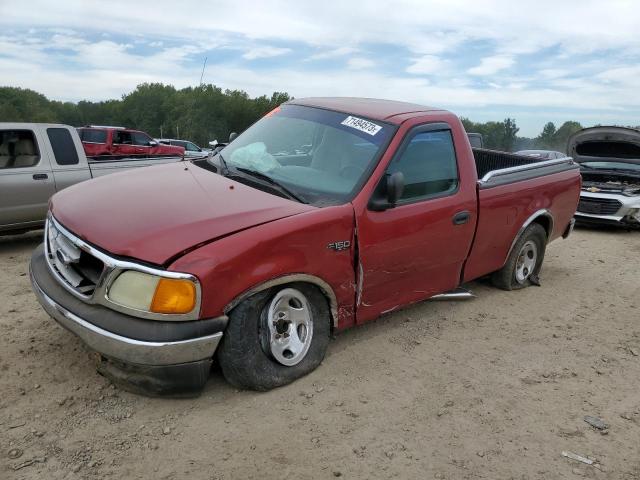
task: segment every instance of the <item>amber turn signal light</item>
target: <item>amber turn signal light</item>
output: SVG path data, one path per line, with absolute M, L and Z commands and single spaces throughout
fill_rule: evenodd
M 150 312 L 168 314 L 183 314 L 191 312 L 196 304 L 196 288 L 194 283 L 188 280 L 161 278 L 157 284 L 150 308 Z

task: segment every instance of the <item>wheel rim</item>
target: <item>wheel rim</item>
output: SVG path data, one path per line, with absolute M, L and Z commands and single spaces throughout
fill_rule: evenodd
M 523 284 L 532 274 L 536 266 L 538 250 L 535 242 L 528 240 L 522 247 L 518 255 L 516 262 L 515 278 L 518 283 Z
M 293 366 L 302 361 L 309 349 L 313 335 L 313 320 L 309 303 L 304 294 L 293 288 L 280 290 L 270 302 L 267 313 L 267 318 L 269 337 L 268 345 L 269 351 L 275 360 L 286 366 Z

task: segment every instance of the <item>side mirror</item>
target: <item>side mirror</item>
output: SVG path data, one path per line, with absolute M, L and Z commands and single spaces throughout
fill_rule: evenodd
M 229 143 L 230 143 L 239 135 L 235 132 L 231 132 L 229 136 Z
M 148 142 L 149 146 L 153 147 L 158 145 L 158 142 L 154 141 L 150 141 Z
M 402 172 L 396 172 L 390 175 L 386 175 L 384 179 L 380 183 L 369 203 L 369 209 L 375 211 L 383 211 L 395 207 L 402 196 L 404 188 L 404 176 Z
M 402 172 L 395 172 L 387 178 L 387 200 L 391 206 L 395 207 L 397 203 L 402 196 L 404 188 L 404 176 Z

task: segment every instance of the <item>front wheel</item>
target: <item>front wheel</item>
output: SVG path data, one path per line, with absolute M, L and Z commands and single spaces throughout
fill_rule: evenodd
M 498 271 L 493 273 L 491 278 L 494 286 L 506 290 L 512 290 L 524 288 L 537 280 L 537 276 L 541 268 L 545 252 L 547 240 L 547 235 L 545 229 L 540 225 L 535 223 L 528 226 L 522 234 L 514 246 L 503 268 Z
M 237 387 L 264 391 L 290 383 L 314 370 L 323 360 L 329 343 L 331 320 L 328 303 L 323 295 L 312 285 L 301 283 L 296 283 L 259 293 L 249 298 L 236 307 L 230 314 L 229 323 L 218 351 L 218 359 L 225 378 L 232 384 Z

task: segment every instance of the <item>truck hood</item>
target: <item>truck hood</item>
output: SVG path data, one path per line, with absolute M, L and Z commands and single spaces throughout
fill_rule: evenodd
M 194 247 L 254 226 L 315 209 L 311 206 L 276 196 L 231 180 L 187 162 L 178 162 L 109 175 L 81 183 L 57 193 L 51 200 L 51 210 L 55 218 L 68 229 L 84 240 L 115 255 L 128 257 L 160 265 Z
M 630 128 L 605 126 L 586 128 L 575 133 L 568 139 L 567 148 L 568 155 L 572 157 L 577 163 L 588 162 L 622 162 L 640 164 L 640 130 Z

